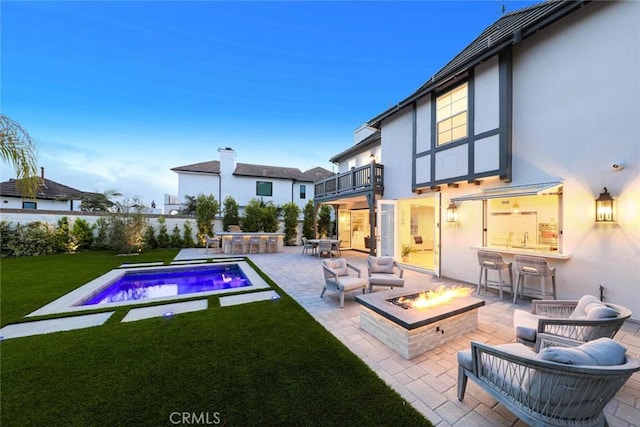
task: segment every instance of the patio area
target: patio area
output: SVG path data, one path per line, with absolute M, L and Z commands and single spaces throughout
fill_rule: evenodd
M 456 398 L 457 376 L 456 352 L 468 348 L 471 340 L 492 344 L 501 344 L 515 341 L 512 322 L 514 308 L 529 309 L 531 303 L 527 300 L 512 304 L 508 293 L 503 300 L 498 299 L 497 291 L 482 292 L 480 297 L 485 300 L 485 305 L 479 309 L 479 325 L 477 329 L 410 360 L 405 359 L 359 327 L 360 319 L 360 307 L 351 294 L 346 297 L 344 308 L 340 308 L 338 294 L 329 292 L 321 299 L 320 294 L 324 281 L 320 262 L 315 256 L 301 255 L 302 247 L 285 247 L 283 252 L 275 254 L 259 254 L 249 256 L 261 269 L 285 291 L 294 298 L 320 323 L 357 355 L 387 383 L 437 426 L 526 426 L 473 382 L 469 382 L 463 403 Z M 640 374 L 635 373 L 604 410 L 610 426 L 640 426 Z M 405 289 L 433 289 L 444 283 L 459 283 L 405 269 Z M 634 355 L 640 355 L 640 322 L 627 321 L 615 337 Z M 366 275 L 366 254 L 352 251 L 343 251 L 342 256 L 360 268 Z M 204 254 L 204 249 L 182 250 L 176 260 L 210 258 L 216 255 Z

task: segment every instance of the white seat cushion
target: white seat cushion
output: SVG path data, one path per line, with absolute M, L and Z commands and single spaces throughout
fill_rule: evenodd
M 374 285 L 383 286 L 387 286 L 404 287 L 404 279 L 400 278 L 396 275 L 383 273 L 384 274 L 374 273 L 369 278 L 369 284 Z

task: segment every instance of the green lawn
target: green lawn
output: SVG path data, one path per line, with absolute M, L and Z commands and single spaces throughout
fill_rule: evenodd
M 6 340 L 1 343 L 1 424 L 10 426 L 80 425 L 171 426 L 182 420 L 191 425 L 266 426 L 276 425 L 316 426 L 430 426 L 426 420 L 295 302 L 279 289 L 282 299 L 221 308 L 216 297 L 209 298 L 209 310 L 177 315 L 172 319 L 151 319 L 128 323 L 118 323 L 128 310 L 120 308 L 104 326 L 82 330 Z M 134 261 L 105 252 L 1 260 L 1 325 L 25 320 L 23 316 L 122 263 Z M 175 256 L 176 251 L 156 251 L 136 257 L 135 262 L 168 261 Z

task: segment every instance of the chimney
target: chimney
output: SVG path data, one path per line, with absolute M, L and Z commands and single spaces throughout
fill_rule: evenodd
M 43 167 L 41 167 L 41 183 L 44 187 L 45 183 L 45 168 Z
M 221 175 L 225 175 L 227 176 L 231 175 L 235 172 L 236 166 L 236 152 L 230 147 L 225 147 L 223 148 L 219 148 L 218 151 L 220 154 L 220 169 Z

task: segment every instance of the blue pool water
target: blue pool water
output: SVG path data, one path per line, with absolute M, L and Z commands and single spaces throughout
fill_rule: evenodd
M 174 269 L 160 269 L 126 273 L 120 278 L 78 304 L 82 306 L 144 300 L 154 298 L 164 297 L 243 287 L 252 285 L 241 269 L 237 264 L 226 264 L 201 267 Z

